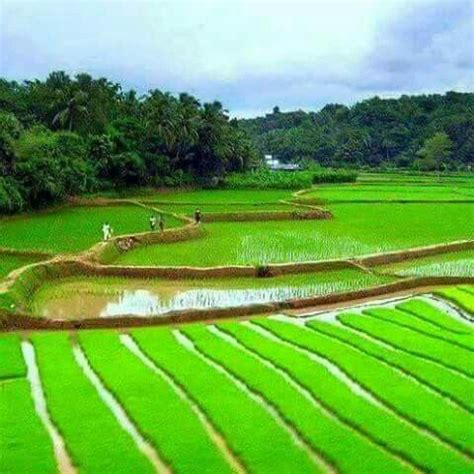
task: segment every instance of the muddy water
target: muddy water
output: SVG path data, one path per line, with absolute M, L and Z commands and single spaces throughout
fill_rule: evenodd
M 108 318 L 129 315 L 144 317 L 159 317 L 173 311 L 192 309 L 201 309 L 235 307 L 259 303 L 267 303 L 344 291 L 374 284 L 373 277 L 361 275 L 357 271 L 334 275 L 320 274 L 316 277 L 308 276 L 304 277 L 304 281 L 296 279 L 284 281 L 278 278 L 258 282 L 259 288 L 251 287 L 256 285 L 256 281 L 229 281 L 211 284 L 204 281 L 153 281 L 127 282 L 71 281 L 61 283 L 40 293 L 33 301 L 32 309 L 35 314 L 54 319 Z

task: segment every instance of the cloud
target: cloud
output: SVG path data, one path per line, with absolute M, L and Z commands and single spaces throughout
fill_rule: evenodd
M 57 0 L 4 0 L 0 5 L 0 75 L 17 80 L 44 77 L 50 70 L 63 69 L 71 73 L 87 71 L 95 75 L 103 75 L 143 92 L 155 87 L 177 93 L 185 89 L 205 101 L 219 99 L 235 115 L 262 113 L 277 104 L 284 109 L 315 109 L 329 102 L 351 103 L 375 94 L 388 95 L 456 89 L 472 90 L 473 54 L 472 4 L 469 0 L 413 1 L 397 0 L 195 0 L 84 0 L 65 2 Z

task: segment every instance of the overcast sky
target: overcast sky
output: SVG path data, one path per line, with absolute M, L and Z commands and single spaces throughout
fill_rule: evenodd
M 350 104 L 376 94 L 386 97 L 410 93 L 444 92 L 448 90 L 472 91 L 474 86 L 474 0 L 147 0 L 0 0 L 0 76 L 16 80 L 43 78 L 52 70 L 65 70 L 70 73 L 86 72 L 120 82 L 126 89 L 133 88 L 141 92 L 154 88 L 175 92 L 188 91 L 204 101 L 219 99 L 235 116 L 252 116 L 270 111 L 275 104 L 283 110 L 315 110 L 330 102 Z

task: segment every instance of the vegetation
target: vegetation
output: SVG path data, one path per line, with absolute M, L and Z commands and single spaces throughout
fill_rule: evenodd
M 366 208 L 351 204 L 340 204 L 331 208 L 335 218 L 327 220 L 255 222 L 224 222 L 205 224 L 206 235 L 201 239 L 137 248 L 121 256 L 116 262 L 133 265 L 181 265 L 204 266 L 231 264 L 263 264 L 285 262 L 296 262 L 348 257 L 384 251 L 407 248 L 469 238 L 474 231 L 473 224 L 465 218 L 473 211 L 470 204 L 404 204 L 378 203 Z
M 473 292 L 465 289 L 465 288 L 460 287 L 458 288 L 449 288 L 436 291 L 436 293 L 444 298 L 453 302 L 471 314 L 474 314 L 474 296 Z
M 222 186 L 234 189 L 246 189 L 250 188 L 259 189 L 292 189 L 296 190 L 310 188 L 313 184 L 326 183 L 338 183 L 355 182 L 357 175 L 355 172 L 344 170 L 312 170 L 292 172 L 278 171 L 272 171 L 263 169 L 258 171 L 244 174 L 232 174 L 225 178 Z
M 12 271 L 16 269 L 35 262 L 42 260 L 38 257 L 18 255 L 0 252 L 0 279 L 8 275 Z M 2 227 L 0 224 L 0 230 Z
M 253 139 L 259 152 L 272 154 L 284 161 L 296 160 L 328 166 L 343 166 L 381 168 L 411 168 L 416 170 L 467 169 L 474 164 L 474 93 L 448 92 L 444 95 L 403 96 L 397 99 L 383 99 L 376 97 L 358 103 L 350 107 L 339 104 L 328 104 L 318 112 L 308 112 L 299 111 L 284 113 L 277 108 L 265 117 L 243 120 L 242 124 Z
M 99 277 L 72 277 L 46 282 L 28 299 L 28 307 L 33 314 L 53 318 L 91 318 L 129 314 L 144 316 L 158 316 L 173 311 L 235 307 L 261 303 L 277 302 L 295 298 L 302 298 L 359 289 L 390 282 L 392 278 L 367 274 L 357 268 L 312 273 L 293 274 L 267 278 L 201 278 L 176 280 Z
M 118 464 L 122 473 L 140 472 L 153 473 L 152 467 L 142 453 L 138 451 L 132 439 L 122 428 L 111 412 L 103 402 L 75 360 L 67 333 L 52 334 L 33 335 L 32 339 L 43 387 L 48 404 L 50 416 L 66 440 L 66 448 L 72 459 L 73 464 L 83 472 L 112 472 Z
M 135 91 L 124 92 L 119 85 L 104 78 L 96 79 L 87 74 L 79 74 L 73 78 L 60 71 L 50 73 L 45 81 L 27 81 L 21 84 L 0 79 L 0 213 L 8 213 L 31 207 L 37 207 L 64 200 L 67 196 L 92 191 L 131 186 L 176 186 L 190 184 L 210 184 L 228 172 L 245 171 L 257 160 L 254 146 L 238 122 L 230 119 L 219 102 L 201 104 L 197 99 L 185 93 L 175 96 L 155 89 L 139 98 Z
M 154 211 L 137 206 L 127 205 L 114 205 L 116 206 L 66 207 L 44 212 L 0 219 L 0 230 L 2 234 L 2 245 L 13 249 L 32 250 L 54 253 L 60 253 L 73 252 L 87 249 L 103 238 L 101 229 L 104 222 L 108 222 L 114 230 L 114 235 L 149 231 L 149 225 L 148 218 Z M 165 216 L 166 227 L 174 227 L 183 224 L 170 216 Z
M 444 341 L 443 363 L 432 364 L 428 352 L 439 349 L 435 338 L 366 315 L 338 314 L 324 319 L 319 316 L 295 324 L 291 319 L 258 318 L 243 323 L 193 324 L 172 328 L 131 330 L 131 335 L 123 336 L 123 329 L 31 334 L 48 413 L 76 467 L 80 472 L 149 472 L 152 466 L 94 386 L 77 357 L 77 351 L 83 351 L 92 370 L 119 404 L 135 428 L 173 472 L 194 472 L 198 463 L 202 472 L 232 472 L 230 456 L 246 470 L 254 472 L 323 472 L 329 467 L 339 472 L 356 473 L 371 471 L 472 473 L 473 436 L 468 428 L 472 422 L 472 379 L 446 367 L 469 367 L 470 359 L 460 358 L 452 342 Z M 51 440 L 35 410 L 20 348 L 20 337 L 15 334 L 0 335 L 0 350 L 3 356 L 0 405 L 0 445 L 2 452 L 2 472 L 36 471 L 52 473 L 57 471 Z M 399 329 L 410 332 L 417 347 L 428 349 L 426 353 L 410 354 L 413 341 L 406 335 L 397 350 L 368 338 L 335 322 L 338 318 L 341 322 L 369 320 L 389 339 Z M 413 319 L 426 326 L 443 324 L 457 330 L 467 325 L 448 324 L 452 316 L 416 298 L 398 304 L 423 315 Z M 443 329 L 453 337 L 460 338 L 466 335 Z

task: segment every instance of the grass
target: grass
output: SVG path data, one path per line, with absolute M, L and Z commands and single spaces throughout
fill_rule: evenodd
M 396 368 L 413 377 L 420 382 L 429 386 L 474 413 L 474 400 L 471 395 L 474 390 L 474 381 L 450 371 L 423 359 L 379 344 L 341 326 L 314 320 L 307 323 L 307 327 L 352 346 L 367 354 Z
M 147 330 L 137 330 L 132 333 L 141 347 L 154 362 L 173 377 L 193 399 L 197 401 L 217 429 L 225 438 L 229 446 L 250 472 L 317 472 L 316 466 L 312 463 L 303 450 L 297 447 L 290 436 L 259 403 L 251 398 L 224 375 L 203 361 L 179 343 L 168 329 Z
M 340 270 L 311 273 L 292 274 L 268 278 L 222 278 L 173 280 L 159 279 L 143 279 L 100 277 L 71 277 L 47 282 L 30 298 L 29 309 L 34 314 L 59 318 L 99 317 L 105 313 L 110 316 L 117 314 L 135 314 L 143 316 L 159 315 L 173 310 L 201 309 L 244 306 L 251 304 L 281 301 L 293 298 L 301 298 L 355 290 L 393 281 L 393 278 L 368 274 L 358 269 L 345 269 Z
M 457 335 L 451 334 L 443 329 L 425 320 L 419 319 L 408 313 L 396 309 L 386 308 L 375 308 L 373 309 L 365 310 L 363 313 L 391 323 L 401 327 L 407 328 L 423 335 L 429 336 L 439 340 L 447 342 L 467 350 L 474 352 L 474 338 L 470 337 L 470 335 Z
M 460 287 L 456 288 L 448 288 L 439 290 L 434 293 L 444 298 L 453 302 L 469 313 L 474 314 L 474 294 L 468 290 L 466 290 Z
M 444 341 L 437 340 L 428 336 L 417 333 L 409 329 L 397 326 L 388 322 L 372 317 L 354 314 L 345 314 L 338 317 L 341 322 L 346 325 L 357 330 L 364 332 L 397 348 L 423 358 L 437 362 L 445 366 L 456 370 L 471 377 L 474 375 L 474 365 L 472 356 L 469 351 L 463 349 Z
M 32 337 L 43 387 L 52 419 L 61 433 L 74 464 L 81 472 L 113 472 L 120 465 L 120 472 L 127 473 L 141 472 L 148 473 L 153 472 L 152 466 L 140 451 L 138 451 L 132 439 L 122 428 L 112 413 L 100 398 L 96 390 L 86 377 L 74 358 L 68 335 L 64 333 L 51 333 L 49 334 L 37 334 Z
M 467 251 L 452 252 L 400 262 L 377 267 L 377 271 L 404 276 L 470 276 L 474 275 L 474 250 L 465 250 Z
M 225 222 L 205 225 L 206 235 L 200 239 L 141 247 L 122 255 L 117 262 L 122 264 L 139 265 L 180 265 L 207 266 L 233 264 L 257 264 L 306 261 L 348 257 L 470 238 L 474 232 L 474 206 L 467 204 L 388 204 L 354 205 L 341 204 L 333 207 L 334 219 L 310 221 L 244 222 L 239 223 Z
M 231 472 L 224 459 L 210 439 L 198 419 L 189 406 L 164 379 L 155 374 L 124 346 L 120 342 L 116 333 L 112 331 L 82 332 L 79 339 L 91 365 L 108 388 L 118 399 L 131 419 L 135 422 L 140 432 L 154 445 L 162 459 L 170 464 L 175 472 L 190 473 L 195 472 L 196 465 L 200 465 L 200 472 Z
M 36 257 L 0 253 L 0 279 L 7 276 L 10 272 L 16 269 L 41 260 L 40 258 L 34 258 Z
M 474 335 L 474 329 L 467 322 L 463 323 L 455 319 L 433 305 L 424 300 L 416 298 L 412 298 L 397 305 L 396 308 L 409 313 L 416 317 L 426 321 L 444 330 L 457 334 L 465 334 Z
M 194 343 L 198 349 L 208 357 L 224 367 L 253 390 L 261 395 L 279 411 L 284 419 L 288 420 L 305 440 L 332 466 L 338 471 L 347 472 L 404 472 L 402 465 L 392 457 L 347 426 L 337 421 L 315 405 L 290 384 L 275 370 L 267 366 L 247 353 L 214 335 L 204 326 L 195 325 L 183 331 Z M 356 457 L 359 461 L 355 466 L 352 456 Z M 349 451 L 352 457 L 346 456 Z
M 219 324 L 222 330 L 232 335 L 248 348 L 279 367 L 306 389 L 329 410 L 342 421 L 378 445 L 383 447 L 389 452 L 396 455 L 414 467 L 423 471 L 444 472 L 470 472 L 470 463 L 454 451 L 424 436 L 398 416 L 381 408 L 353 392 L 349 386 L 319 363 L 292 348 L 261 335 L 249 328 L 235 323 Z M 281 326 L 290 337 L 294 332 L 298 339 L 301 335 L 301 329 L 286 324 Z M 254 322 L 261 323 L 266 321 L 262 319 Z
M 11 474 L 35 472 L 44 474 L 57 473 L 57 469 L 51 441 L 44 427 L 36 414 L 32 401 L 29 383 L 24 379 L 16 379 L 0 383 L 0 433 L 1 473 L 6 474 Z
M 348 347 L 338 341 L 332 340 L 318 333 L 312 332 L 299 328 L 287 328 L 288 324 L 271 320 L 259 320 L 259 324 L 282 338 L 319 355 L 335 364 L 359 384 L 382 401 L 400 416 L 433 433 L 451 445 L 473 456 L 474 450 L 474 433 L 466 432 L 466 424 L 474 423 L 474 416 L 470 416 L 466 411 L 451 404 L 440 396 L 409 380 L 403 375 L 361 352 Z M 444 413 L 442 418 L 436 414 Z M 412 400 L 418 400 L 415 405 Z M 386 384 L 389 379 L 391 384 Z
M 0 337 L 0 351 L 2 363 L 0 365 L 0 384 L 3 379 L 22 377 L 26 377 L 26 367 L 24 363 L 21 351 L 19 334 L 5 334 Z
M 54 253 L 68 253 L 84 250 L 103 239 L 101 229 L 104 222 L 109 222 L 113 229 L 115 235 L 149 231 L 148 219 L 151 213 L 149 210 L 136 206 L 117 205 L 104 207 L 67 207 L 51 211 L 0 219 L 0 233 L 2 237 L 2 247 L 25 250 L 35 250 Z M 179 221 L 170 217 L 166 218 L 167 226 L 182 225 Z
M 470 196 L 463 193 L 463 187 L 458 188 L 452 185 L 443 185 L 397 184 L 358 184 L 333 185 L 329 186 L 324 185 L 316 187 L 312 191 L 302 195 L 302 200 L 314 200 L 325 203 L 350 202 L 362 202 L 397 201 L 407 202 L 414 201 L 461 201 L 474 200 L 474 196 Z

